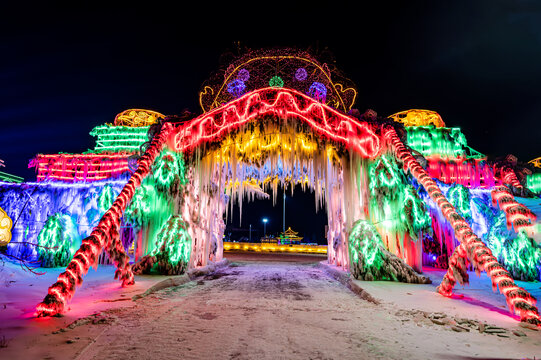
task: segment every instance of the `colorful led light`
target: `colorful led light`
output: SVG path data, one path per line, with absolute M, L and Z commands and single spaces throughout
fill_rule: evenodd
M 138 167 L 113 203 L 112 207 L 104 214 L 90 236 L 84 239 L 81 246 L 74 255 L 65 272 L 59 275 L 59 280 L 49 288 L 48 294 L 36 309 L 36 316 L 52 316 L 63 312 L 67 302 L 73 295 L 76 289 L 82 282 L 82 276 L 86 274 L 90 266 L 97 263 L 98 256 L 104 248 L 108 251 L 109 258 L 117 267 L 114 277 L 122 281 L 123 287 L 134 283 L 134 277 L 128 257 L 118 236 L 118 231 L 123 213 L 134 194 L 135 190 L 150 171 L 150 167 L 164 146 L 172 127 L 170 123 L 165 123 L 162 127 L 160 133 L 155 136 L 144 155 L 140 158 Z M 66 287 L 66 276 L 67 281 L 70 285 Z
M 115 117 L 114 124 L 116 126 L 139 127 L 146 127 L 151 125 L 157 123 L 159 118 L 164 118 L 163 114 L 151 110 L 139 109 L 129 109 L 120 113 Z
M 539 194 L 541 193 L 541 173 L 535 173 L 527 176 L 526 185 L 527 188 L 534 193 Z
M 89 135 L 97 137 L 95 149 L 87 151 L 87 153 L 119 153 L 123 152 L 130 153 L 138 152 L 142 144 L 148 141 L 148 132 L 149 126 L 135 127 L 122 126 L 100 125 L 92 129 Z
M 327 94 L 327 90 L 324 84 L 323 84 L 319 82 L 313 82 L 310 87 L 308 91 L 308 95 L 313 98 L 317 101 L 324 103 L 325 103 Z
M 466 138 L 459 128 L 453 128 L 426 126 L 406 126 L 407 136 L 407 142 L 410 147 L 419 152 L 425 157 L 437 157 L 441 159 L 454 158 L 465 158 L 469 159 L 473 158 L 478 159 L 487 158 L 483 155 L 467 146 Z
M 443 121 L 441 117 L 437 112 L 428 110 L 414 109 L 403 111 L 388 116 L 395 121 L 403 124 L 407 127 L 414 126 L 427 126 L 432 125 L 436 127 L 445 127 L 445 123 Z
M 306 69 L 301 67 L 296 70 L 295 75 L 296 80 L 301 81 L 307 80 L 306 79 L 308 75 Z
M 7 214 L 1 207 L 0 209 L 0 246 L 4 246 L 8 244 L 11 240 L 12 236 L 11 230 L 12 224 L 13 224 L 11 219 Z
M 449 268 L 438 290 L 442 295 L 449 296 L 457 280 L 454 274 L 464 273 L 465 266 L 459 265 L 464 263 L 466 256 L 477 271 L 485 270 L 491 279 L 494 289 L 498 288 L 506 296 L 508 307 L 520 316 L 523 321 L 541 326 L 541 320 L 537 308 L 530 304 L 535 303 L 535 299 L 525 290 L 516 286 L 508 271 L 496 260 L 491 251 L 473 232 L 467 223 L 456 211 L 443 194 L 439 188 L 400 140 L 393 127 L 387 127 L 383 136 L 388 140 L 395 155 L 404 165 L 424 188 L 432 199 L 438 206 L 455 231 L 457 237 L 462 244 L 455 249 L 449 263 Z M 462 282 L 467 282 L 467 278 L 457 279 Z
M 285 119 L 296 118 L 309 124 L 316 133 L 337 142 L 344 144 L 364 157 L 369 158 L 376 156 L 381 149 L 379 138 L 369 124 L 362 123 L 331 108 L 295 90 L 274 88 L 264 88 L 247 94 L 220 108 L 202 115 L 176 128 L 170 141 L 171 147 L 178 151 L 184 152 L 192 150 L 197 146 L 206 142 L 219 140 L 230 131 L 236 129 L 249 122 L 254 121 L 267 115 L 273 115 Z
M 158 254 L 163 253 L 169 263 L 176 267 L 181 260 L 183 264 L 183 268 L 187 268 L 191 252 L 192 242 L 187 230 L 187 224 L 178 216 L 170 216 L 168 220 L 165 222 L 157 236 L 156 241 L 156 246 L 151 254 L 155 256 Z
M 269 86 L 272 87 L 282 88 L 284 86 L 284 82 L 282 78 L 280 76 L 274 75 L 269 81 Z
M 306 53 L 290 54 L 282 54 L 278 52 L 277 54 L 255 54 L 237 64 L 232 68 L 228 68 L 224 75 L 217 78 L 218 83 L 214 84 L 207 82 L 203 89 L 199 94 L 199 101 L 203 112 L 210 111 L 221 106 L 229 101 L 223 91 L 235 76 L 240 79 L 238 73 L 245 68 L 252 68 L 252 73 L 256 73 L 260 66 L 262 70 L 259 71 L 262 75 L 258 77 L 262 80 L 257 82 L 258 76 L 251 75 L 251 92 L 268 85 L 267 69 L 271 63 L 280 64 L 280 68 L 285 69 L 290 66 L 297 70 L 300 62 L 304 67 L 309 69 L 312 76 L 327 84 L 331 92 L 326 96 L 330 103 L 335 109 L 340 109 L 344 112 L 348 112 L 354 104 L 357 96 L 357 91 L 351 82 L 335 71 L 330 71 L 326 64 L 320 64 Z M 331 76 L 338 77 L 339 82 L 332 79 Z
M 244 91 L 246 88 L 245 82 L 239 79 L 237 79 L 232 81 L 227 85 L 227 91 L 236 98 L 241 97 L 239 96 L 243 95 Z

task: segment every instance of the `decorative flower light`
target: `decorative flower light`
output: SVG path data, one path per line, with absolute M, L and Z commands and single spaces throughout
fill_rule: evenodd
M 310 96 L 320 102 L 324 103 L 326 100 L 327 90 L 324 84 L 323 84 L 319 82 L 313 82 L 309 89 L 308 94 Z
M 270 87 L 282 87 L 284 86 L 284 82 L 281 77 L 276 75 L 277 76 L 274 76 L 270 79 L 269 84 Z
M 231 81 L 227 86 L 227 90 L 230 94 L 236 98 L 240 97 L 244 92 L 246 88 L 246 86 L 243 80 L 238 79 Z
M 2 208 L 0 208 L 0 246 L 2 246 L 6 245 L 10 242 L 12 235 L 11 230 L 12 224 L 12 220 Z
M 295 77 L 298 81 L 302 81 L 306 80 L 307 76 L 307 72 L 304 67 L 303 69 L 302 67 L 296 70 Z
M 250 76 L 250 74 L 248 70 L 243 68 L 244 69 L 239 70 L 237 77 L 237 79 L 242 81 L 245 82 L 249 80 Z

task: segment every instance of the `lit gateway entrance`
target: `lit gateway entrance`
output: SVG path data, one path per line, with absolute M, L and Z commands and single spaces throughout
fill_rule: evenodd
M 178 273 L 220 261 L 223 257 L 224 218 L 237 202 L 242 217 L 242 203 L 266 194 L 271 188 L 276 195 L 277 187 L 298 184 L 315 192 L 316 208 L 325 207 L 328 216 L 327 251 L 329 264 L 339 267 L 361 280 L 390 280 L 419 283 L 429 280 L 418 274 L 422 269 L 424 235 L 432 231 L 435 220 L 440 228 L 447 227 L 454 233 L 447 249 L 450 253 L 449 270 L 438 290 L 442 295 L 450 295 L 457 280 L 455 275 L 464 271 L 466 259 L 477 269 L 486 270 L 523 319 L 536 321 L 538 315 L 530 294 L 515 285 L 512 278 L 447 199 L 439 187 L 404 144 L 403 124 L 411 113 L 379 120 L 371 110 L 362 115 L 351 110 L 357 94 L 353 85 L 337 71 L 319 63 L 302 51 L 273 51 L 252 52 L 234 62 L 203 86 L 199 98 L 203 113 L 196 117 L 163 117 L 150 128 L 151 139 L 126 185 L 90 235 L 82 241 L 82 245 L 37 310 L 40 317 L 61 313 L 90 267 L 105 249 L 118 269 L 116 275 L 125 286 L 134 283 L 134 272 L 144 271 L 157 262 L 169 272 Z M 136 208 L 140 189 L 146 187 L 162 194 L 167 205 L 160 208 L 159 221 L 138 234 L 136 250 L 141 259 L 133 268 L 117 233 L 128 205 Z M 433 112 L 415 112 L 418 125 L 444 126 L 441 118 Z M 439 218 L 429 216 L 429 202 L 441 214 Z

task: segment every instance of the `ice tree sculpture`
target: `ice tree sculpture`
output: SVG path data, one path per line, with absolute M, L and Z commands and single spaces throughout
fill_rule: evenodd
M 75 225 L 71 217 L 65 214 L 57 213 L 48 218 L 43 228 L 38 235 L 38 248 L 39 258 L 42 267 L 60 267 L 67 266 L 76 250 L 81 245 L 81 239 L 78 233 Z
M 374 225 L 365 220 L 359 220 L 354 223 L 349 236 L 349 247 L 351 266 L 350 270 L 352 275 L 358 279 L 371 281 L 376 280 L 389 280 L 413 283 L 431 283 L 430 279 L 418 274 L 400 258 L 386 250 L 382 240 Z
M 183 274 L 187 269 L 191 251 L 191 239 L 187 230 L 187 225 L 179 215 L 173 215 L 166 222 L 158 234 L 156 242 L 156 246 L 150 254 L 142 258 L 140 262 L 134 266 L 133 270 L 135 274 L 149 273 L 154 269 L 157 273 L 171 275 Z

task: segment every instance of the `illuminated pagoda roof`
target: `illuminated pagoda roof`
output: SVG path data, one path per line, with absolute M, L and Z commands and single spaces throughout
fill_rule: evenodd
M 304 238 L 298 236 L 298 232 L 296 232 L 289 227 L 288 228 L 285 232 L 280 233 L 280 236 L 278 236 L 282 239 L 288 239 L 292 241 L 300 241 Z

